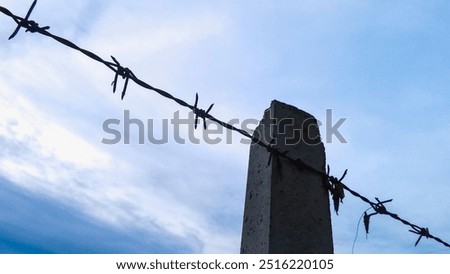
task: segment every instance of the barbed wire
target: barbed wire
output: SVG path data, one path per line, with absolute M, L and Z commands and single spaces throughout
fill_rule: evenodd
M 392 201 L 392 199 L 384 201 L 375 198 L 376 202 L 372 201 L 366 197 L 353 190 L 342 182 L 347 173 L 347 169 L 340 178 L 330 175 L 330 167 L 327 165 L 327 172 L 320 171 L 306 164 L 302 159 L 289 156 L 289 151 L 282 151 L 277 148 L 273 141 L 267 143 L 261 138 L 255 136 L 246 131 L 216 118 L 210 114 L 213 104 L 206 110 L 198 108 L 198 103 L 199 97 L 197 92 L 196 94 L 194 106 L 162 89 L 154 87 L 140 79 L 128 68 L 121 65 L 115 57 L 111 56 L 112 62 L 107 61 L 92 52 L 78 46 L 74 43 L 66 39 L 49 32 L 50 26 L 41 27 L 34 21 L 28 20 L 38 0 L 34 0 L 25 17 L 23 18 L 14 14 L 5 7 L 0 6 L 0 11 L 14 20 L 17 26 L 9 38 L 9 40 L 15 37 L 21 28 L 25 28 L 26 32 L 37 33 L 51 38 L 66 46 L 78 51 L 90 58 L 104 65 L 115 73 L 112 84 L 114 93 L 116 92 L 119 75 L 125 81 L 120 98 L 123 100 L 126 94 L 128 86 L 130 80 L 145 89 L 150 90 L 168 99 L 173 101 L 181 106 L 192 110 L 195 115 L 195 127 L 196 129 L 200 117 L 203 121 L 204 129 L 206 129 L 206 120 L 212 121 L 223 127 L 236 132 L 250 139 L 253 143 L 266 148 L 269 154 L 269 162 L 274 157 L 286 159 L 290 163 L 299 169 L 304 170 L 317 175 L 323 178 L 323 186 L 330 192 L 336 214 L 339 212 L 339 206 L 342 202 L 345 196 L 345 191 L 358 198 L 369 205 L 375 212 L 367 215 L 367 209 L 364 213 L 364 223 L 367 234 L 369 230 L 370 217 L 376 215 L 386 215 L 410 227 L 409 231 L 419 236 L 415 244 L 416 247 L 423 237 L 434 240 L 450 249 L 450 244 L 430 233 L 428 228 L 418 226 L 400 217 L 396 214 L 387 210 L 384 204 Z

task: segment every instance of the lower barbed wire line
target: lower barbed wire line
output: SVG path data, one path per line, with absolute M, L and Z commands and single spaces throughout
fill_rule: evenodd
M 80 52 L 92 59 L 103 64 L 115 73 L 116 77 L 122 72 L 121 76 L 132 81 L 143 88 L 153 91 L 162 96 L 173 101 L 182 106 L 194 111 L 196 115 L 202 115 L 203 120 L 207 119 L 216 123 L 228 129 L 236 132 L 249 139 L 254 143 L 265 148 L 271 153 L 275 153 L 279 156 L 286 159 L 293 164 L 299 169 L 304 169 L 321 177 L 328 182 L 326 185 L 331 194 L 331 187 L 337 184 L 345 190 L 369 205 L 375 209 L 380 204 L 371 201 L 367 198 L 355 191 L 351 189 L 340 181 L 345 177 L 347 170 L 339 180 L 335 177 L 314 168 L 305 163 L 302 159 L 295 159 L 289 156 L 287 152 L 283 152 L 274 146 L 265 142 L 260 138 L 258 138 L 246 131 L 238 128 L 228 123 L 221 121 L 202 109 L 197 109 L 197 107 L 186 102 L 161 89 L 155 87 L 143 81 L 136 76 L 127 68 L 122 67 L 119 63 L 113 63 L 105 60 L 94 53 L 78 46 L 74 43 L 64 38 L 53 34 L 48 31 L 49 26 L 41 28 L 38 24 L 33 21 L 15 15 L 4 7 L 0 6 L 0 12 L 12 18 L 18 26 L 26 29 L 33 33 L 38 33 L 51 38 L 64 45 Z M 405 225 L 409 226 L 414 230 L 410 231 L 421 236 L 416 243 L 416 246 L 422 236 L 430 238 L 450 248 L 450 245 L 441 239 L 430 234 L 427 229 L 415 225 L 401 218 L 396 214 L 384 210 L 381 214 L 386 215 L 401 222 Z M 125 93 L 126 85 L 122 97 Z M 128 72 L 125 76 L 124 71 Z

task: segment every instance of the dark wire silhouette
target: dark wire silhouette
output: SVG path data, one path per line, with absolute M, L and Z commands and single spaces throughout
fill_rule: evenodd
M 104 60 L 97 55 L 85 49 L 81 48 L 72 42 L 66 39 L 53 34 L 48 31 L 49 27 L 41 27 L 35 22 L 28 19 L 38 0 L 34 0 L 25 17 L 23 18 L 14 14 L 4 7 L 0 6 L 0 12 L 10 17 L 17 23 L 17 27 L 9 38 L 13 39 L 21 28 L 25 28 L 26 32 L 37 33 L 54 39 L 62 44 L 80 52 L 92 59 L 103 64 L 115 73 L 114 79 L 112 83 L 114 94 L 116 90 L 118 77 L 121 76 L 125 81 L 124 87 L 121 96 L 122 101 L 126 93 L 129 80 L 144 88 L 155 92 L 162 96 L 175 102 L 183 107 L 189 108 L 196 115 L 195 129 L 198 123 L 198 118 L 202 118 L 204 125 L 204 129 L 206 129 L 206 119 L 213 121 L 225 128 L 236 132 L 252 140 L 252 143 L 259 145 L 267 149 L 270 154 L 269 162 L 272 156 L 284 159 L 298 168 L 312 173 L 322 177 L 324 186 L 331 194 L 335 211 L 338 214 L 340 202 L 341 204 L 345 196 L 344 190 L 366 203 L 370 205 L 375 212 L 374 214 L 386 215 L 398 221 L 411 228 L 409 231 L 420 236 L 414 245 L 416 246 L 423 237 L 432 239 L 450 248 L 450 244 L 437 237 L 430 234 L 428 228 L 421 227 L 410 222 L 387 210 L 384 204 L 392 200 L 380 202 L 377 197 L 375 202 L 374 202 L 345 185 L 342 181 L 347 173 L 347 169 L 339 179 L 331 175 L 329 165 L 327 168 L 327 174 L 308 165 L 301 159 L 292 158 L 287 151 L 283 152 L 276 148 L 272 143 L 266 143 L 260 138 L 253 136 L 249 133 L 232 125 L 222 121 L 216 118 L 209 113 L 214 105 L 212 103 L 206 111 L 197 107 L 198 101 L 198 94 L 196 94 L 195 104 L 192 105 L 172 95 L 168 92 L 148 84 L 140 79 L 128 68 L 122 66 L 115 58 L 111 56 L 113 63 Z M 368 225 L 366 230 L 368 232 Z
M 372 208 L 370 207 L 368 207 L 360 217 L 358 221 L 356 230 L 355 237 L 353 241 L 352 248 L 352 254 L 354 254 L 354 250 L 358 236 L 360 223 L 364 216 L 365 217 L 367 215 L 367 211 Z M 366 230 L 366 238 L 367 240 L 368 228 L 368 224 L 366 227 L 366 219 L 364 219 L 364 222 Z

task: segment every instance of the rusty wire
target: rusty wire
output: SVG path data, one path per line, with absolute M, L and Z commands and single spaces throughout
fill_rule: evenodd
M 269 162 L 273 155 L 287 160 L 298 168 L 320 176 L 324 179 L 324 186 L 330 193 L 332 197 L 335 211 L 337 215 L 339 210 L 339 205 L 345 197 L 344 190 L 366 203 L 370 205 L 374 212 L 365 217 L 365 223 L 366 231 L 368 233 L 369 217 L 377 214 L 389 216 L 405 225 L 410 227 L 409 231 L 420 236 L 415 243 L 415 247 L 423 237 L 434 240 L 449 248 L 450 244 L 430 233 L 428 228 L 418 226 L 410 222 L 387 210 L 384 204 L 391 201 L 389 200 L 381 202 L 378 198 L 375 198 L 377 202 L 374 202 L 350 188 L 342 182 L 347 173 L 347 169 L 340 178 L 330 175 L 330 170 L 329 165 L 326 173 L 316 169 L 306 164 L 302 159 L 290 157 L 286 151 L 282 152 L 271 143 L 266 143 L 260 138 L 253 136 L 248 132 L 218 119 L 213 116 L 209 113 L 214 104 L 211 104 L 206 111 L 197 107 L 198 101 L 198 94 L 196 94 L 195 104 L 192 105 L 174 96 L 168 92 L 158 88 L 154 87 L 140 79 L 128 68 L 123 66 L 111 55 L 113 62 L 106 61 L 94 53 L 78 46 L 72 42 L 66 39 L 53 34 L 48 31 L 49 27 L 39 27 L 39 24 L 29 18 L 38 0 L 34 0 L 25 17 L 23 18 L 14 14 L 5 7 L 0 6 L 0 12 L 13 19 L 17 25 L 16 28 L 9 38 L 10 39 L 14 38 L 22 27 L 26 32 L 37 33 L 51 38 L 66 46 L 78 51 L 90 58 L 104 65 L 115 73 L 114 79 L 112 83 L 113 89 L 113 93 L 115 93 L 117 86 L 118 77 L 121 76 L 125 81 L 121 96 L 122 101 L 126 93 L 129 81 L 130 80 L 145 89 L 153 91 L 162 96 L 175 102 L 183 107 L 189 108 L 196 116 L 195 128 L 197 126 L 199 116 L 203 121 L 205 130 L 207 119 L 216 123 L 223 127 L 236 132 L 252 140 L 252 143 L 259 145 L 267 149 L 270 154 Z

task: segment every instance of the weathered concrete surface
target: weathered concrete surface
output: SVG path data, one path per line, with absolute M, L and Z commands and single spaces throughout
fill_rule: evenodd
M 273 156 L 268 165 L 270 154 L 265 148 L 252 143 L 250 150 L 250 154 L 241 247 L 241 253 L 254 253 L 265 254 L 269 253 L 300 254 L 326 254 L 333 253 L 333 247 L 329 200 L 328 193 L 322 186 L 322 178 L 305 170 L 300 170 L 287 160 Z M 300 158 L 307 164 L 321 171 L 325 171 L 325 155 L 324 146 L 321 141 L 316 119 L 309 114 L 296 108 L 277 101 L 273 101 L 270 108 L 265 111 L 263 119 L 254 134 L 264 137 L 266 143 L 270 143 L 271 139 L 276 139 L 276 147 L 283 151 L 289 151 L 288 155 L 295 159 Z

